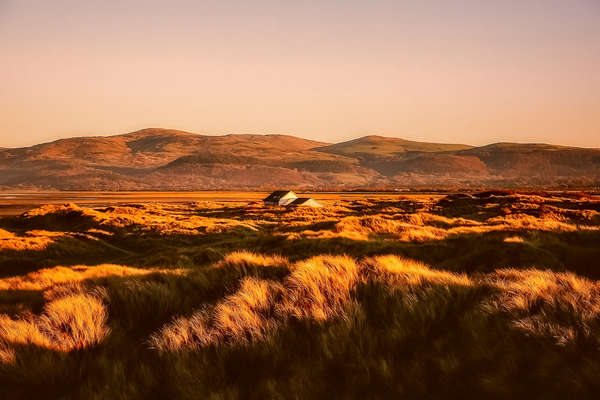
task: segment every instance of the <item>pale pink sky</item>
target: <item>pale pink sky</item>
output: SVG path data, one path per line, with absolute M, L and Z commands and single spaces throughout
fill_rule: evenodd
M 209 134 L 240 133 L 286 133 L 312 139 L 336 142 L 372 133 L 415 140 L 480 144 L 502 141 L 541 142 L 600 148 L 600 2 L 596 0 L 447 0 L 369 1 L 347 0 L 313 1 L 261 0 L 160 1 L 0 0 L 0 147 L 25 146 L 62 137 L 117 134 L 148 127 L 164 127 Z

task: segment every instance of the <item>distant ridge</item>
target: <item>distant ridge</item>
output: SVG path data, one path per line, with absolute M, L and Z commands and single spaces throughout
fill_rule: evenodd
M 460 144 L 427 143 L 380 136 L 367 136 L 340 143 L 332 144 L 283 135 L 230 134 L 219 136 L 202 135 L 171 129 L 150 128 L 114 136 L 76 137 L 20 148 L 0 148 L 0 188 L 50 190 L 185 190 L 301 188 L 306 189 L 332 189 L 420 187 L 510 187 L 521 186 L 594 187 L 600 185 L 600 150 L 543 144 L 498 143 L 477 147 Z
M 349 155 L 369 154 L 374 155 L 388 155 L 412 151 L 429 152 L 436 152 L 462 150 L 470 148 L 473 146 L 458 144 L 451 144 L 429 143 L 404 140 L 404 139 L 371 135 L 352 140 L 319 148 L 317 150 L 336 154 Z

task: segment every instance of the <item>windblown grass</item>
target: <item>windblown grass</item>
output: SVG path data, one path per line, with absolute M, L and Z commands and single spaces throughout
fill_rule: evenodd
M 106 309 L 98 295 L 91 293 L 76 293 L 52 300 L 44 307 L 44 311 L 41 316 L 27 315 L 17 319 L 12 319 L 6 316 L 0 315 L 0 360 L 4 363 L 12 363 L 17 361 L 17 355 L 14 348 L 15 345 L 28 345 L 50 350 L 66 352 L 88 348 L 101 343 L 111 331 L 106 324 L 108 317 Z
M 402 259 L 392 255 L 375 257 L 364 260 L 364 273 L 372 280 L 386 283 L 391 285 L 412 286 L 419 286 L 424 284 L 445 285 L 455 285 L 470 286 L 474 283 L 465 274 L 457 274 L 444 271 L 434 270 L 420 262 L 408 259 Z
M 53 268 L 43 269 L 21 276 L 0 279 L 0 290 L 43 290 L 59 284 L 77 282 L 89 279 L 111 276 L 122 276 L 141 275 L 150 273 L 153 271 L 117 265 L 105 264 L 91 267 L 89 266 L 74 266 L 70 267 L 58 266 Z
M 492 301 L 492 305 L 499 310 L 509 314 L 514 318 L 514 325 L 528 333 L 539 336 L 553 338 L 557 344 L 563 345 L 578 340 L 591 340 L 600 345 L 600 326 L 599 322 L 600 306 L 600 284 L 570 273 L 554 273 L 550 271 L 509 269 L 498 271 L 488 277 L 487 281 L 501 289 L 501 294 Z
M 151 338 L 151 345 L 160 350 L 180 350 L 222 343 L 241 343 L 262 338 L 270 331 L 291 317 L 323 320 L 341 315 L 350 295 L 350 291 L 358 278 L 358 268 L 354 260 L 346 257 L 316 257 L 297 264 L 292 267 L 293 272 L 280 283 L 252 278 L 244 278 L 238 291 L 211 308 L 203 308 L 188 318 L 177 319 Z
M 497 193 L 433 199 L 350 200 L 313 210 L 219 203 L 141 204 L 88 208 L 71 205 L 41 207 L 17 218 L 0 220 L 0 384 L 6 398 L 437 398 L 591 398 L 600 393 L 600 291 L 599 280 L 600 203 L 590 199 Z
M 0 250 L 14 250 L 18 251 L 29 250 L 42 250 L 47 248 L 50 244 L 54 243 L 56 238 L 66 236 L 63 233 L 40 230 L 34 230 L 26 232 L 23 236 L 18 236 L 10 232 L 4 230 L 0 230 Z
M 220 261 L 213 266 L 215 268 L 225 269 L 231 271 L 238 271 L 242 273 L 246 273 L 253 268 L 287 268 L 289 265 L 289 261 L 280 256 L 272 256 L 257 254 L 247 251 L 236 251 L 238 252 L 233 252 L 227 255 Z

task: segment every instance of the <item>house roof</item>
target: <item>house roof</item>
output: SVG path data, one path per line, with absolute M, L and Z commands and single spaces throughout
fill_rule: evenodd
M 321 205 L 317 201 L 309 197 L 305 198 L 296 198 L 295 200 L 288 204 L 288 205 L 293 206 L 302 205 L 308 203 L 314 203 L 317 205 Z
M 266 198 L 262 201 L 271 202 L 277 202 L 286 195 L 291 194 L 295 196 L 295 193 L 292 191 L 276 191 L 272 193 Z

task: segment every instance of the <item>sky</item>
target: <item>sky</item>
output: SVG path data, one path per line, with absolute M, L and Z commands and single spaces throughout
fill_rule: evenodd
M 24 146 L 66 137 L 119 134 L 149 127 L 173 128 L 204 134 L 254 133 L 288 134 L 331 143 L 373 134 L 423 141 L 481 145 L 496 142 L 538 142 L 600 148 L 600 0 L 369 0 L 267 0 L 241 1 L 219 0 L 122 1 L 72 0 L 0 0 L 0 147 Z

